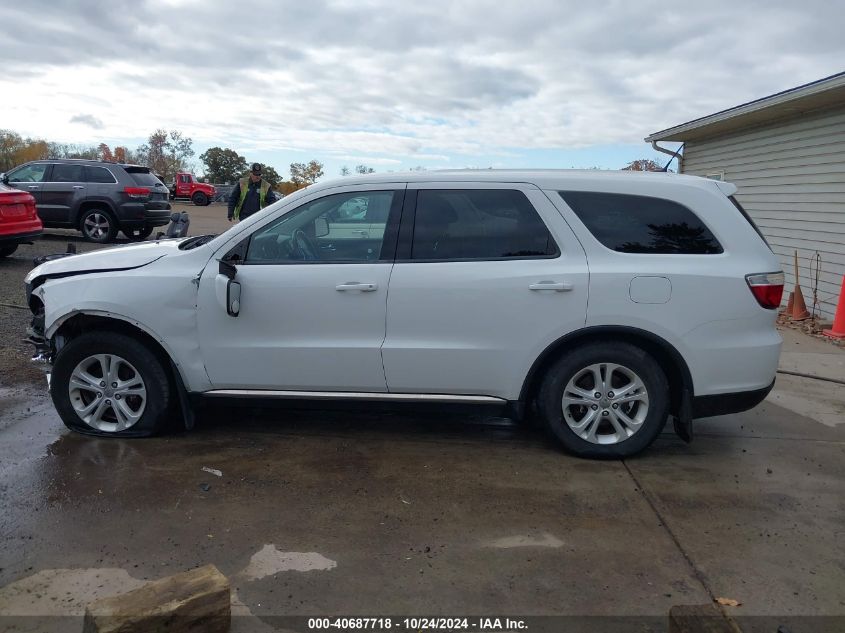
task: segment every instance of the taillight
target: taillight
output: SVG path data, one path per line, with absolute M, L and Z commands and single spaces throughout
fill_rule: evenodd
M 784 272 L 778 272 L 776 273 L 764 273 L 747 275 L 746 280 L 751 291 L 760 306 L 766 309 L 775 309 L 779 307 L 782 299 L 784 284 Z
M 130 187 L 128 186 L 124 188 L 124 192 L 131 198 L 136 199 L 143 199 L 148 198 L 151 192 L 151 189 L 146 187 Z

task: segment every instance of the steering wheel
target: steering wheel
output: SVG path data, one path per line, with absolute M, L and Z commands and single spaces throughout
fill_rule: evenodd
M 295 246 L 297 251 L 301 256 L 303 260 L 313 261 L 318 259 L 317 248 L 302 228 L 294 230 L 291 239 Z

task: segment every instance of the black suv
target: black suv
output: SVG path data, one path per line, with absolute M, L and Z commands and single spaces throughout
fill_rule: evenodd
M 88 240 L 100 243 L 112 241 L 119 230 L 132 240 L 142 240 L 149 236 L 155 227 L 167 224 L 170 218 L 170 205 L 167 187 L 146 167 L 93 160 L 69 159 L 54 159 L 26 163 L 11 170 L 1 178 L 4 183 L 35 196 L 38 213 L 45 227 L 79 229 Z

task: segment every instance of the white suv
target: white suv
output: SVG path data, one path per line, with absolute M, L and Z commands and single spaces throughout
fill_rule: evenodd
M 30 336 L 42 360 L 52 363 L 51 396 L 64 423 L 78 432 L 112 436 L 145 436 L 159 431 L 173 409 L 191 426 L 193 403 L 219 398 L 419 401 L 508 405 L 514 415 L 537 414 L 566 448 L 580 456 L 628 456 L 650 445 L 671 415 L 681 435 L 690 432 L 692 418 L 741 411 L 757 405 L 773 386 L 781 342 L 774 323 L 784 284 L 780 264 L 733 195 L 734 185 L 687 176 L 595 171 L 456 171 L 365 176 L 317 184 L 287 197 L 219 235 L 129 245 L 50 261 L 34 269 L 26 279 L 27 300 L 35 316 Z

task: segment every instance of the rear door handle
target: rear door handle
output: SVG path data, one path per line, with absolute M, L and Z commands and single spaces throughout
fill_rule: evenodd
M 76 185 L 72 187 L 73 189 L 78 190 L 85 189 L 85 187 L 80 185 Z
M 378 290 L 378 285 L 374 283 L 347 282 L 336 286 L 336 291 L 349 291 L 372 292 Z
M 572 284 L 567 282 L 540 281 L 529 285 L 529 289 L 533 291 L 551 291 L 562 292 L 571 291 L 573 288 Z
M 29 188 L 27 189 L 31 190 L 35 190 L 39 189 L 40 186 L 38 185 L 31 185 L 27 187 Z

